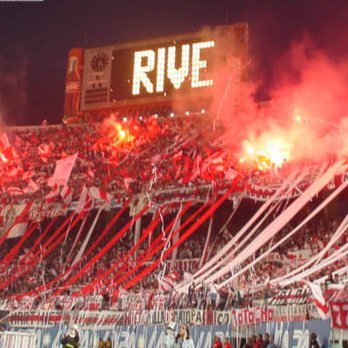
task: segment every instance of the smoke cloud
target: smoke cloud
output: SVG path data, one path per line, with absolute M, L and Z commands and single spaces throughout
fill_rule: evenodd
M 223 81 L 217 84 L 211 113 L 221 121 L 225 128 L 227 141 L 233 148 L 242 149 L 246 140 L 257 148 L 264 145 L 267 141 L 280 140 L 288 147 L 290 154 L 290 160 L 309 160 L 320 161 L 325 159 L 329 156 L 343 156 L 347 154 L 348 146 L 347 136 L 348 128 L 348 66 L 346 57 L 334 60 L 317 48 L 309 38 L 305 37 L 301 41 L 293 43 L 288 51 L 275 63 L 273 76 L 277 78 L 270 92 L 271 101 L 264 105 L 255 102 L 254 97 L 259 85 L 265 81 L 239 82 L 233 79 L 233 71 L 232 67 L 227 73 L 225 66 L 217 75 L 217 81 Z
M 16 124 L 19 118 L 24 117 L 27 104 L 27 73 L 28 61 L 20 51 L 16 49 L 14 53 L 0 55 L 0 124 Z

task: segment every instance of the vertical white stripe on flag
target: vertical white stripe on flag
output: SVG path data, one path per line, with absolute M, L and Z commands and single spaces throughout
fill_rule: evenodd
M 56 165 L 55 170 L 53 176 L 55 183 L 62 186 L 66 186 L 69 180 L 71 173 L 76 161 L 78 153 L 76 153 L 73 155 L 56 161 Z

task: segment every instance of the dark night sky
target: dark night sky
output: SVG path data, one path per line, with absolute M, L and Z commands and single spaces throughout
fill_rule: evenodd
M 272 75 L 272 67 L 277 58 L 287 49 L 292 41 L 298 39 L 305 33 L 309 33 L 318 46 L 327 50 L 330 55 L 336 57 L 347 54 L 348 48 L 348 0 L 203 0 L 199 1 L 163 0 L 45 0 L 41 2 L 0 2 L 0 111 L 5 122 L 12 124 L 36 124 L 46 117 L 50 123 L 61 123 L 64 95 L 64 84 L 67 52 L 72 47 L 89 47 L 184 33 L 198 30 L 205 26 L 228 24 L 248 20 L 250 28 L 250 49 L 253 60 L 254 74 L 264 79 L 265 86 L 269 86 L 276 77 Z

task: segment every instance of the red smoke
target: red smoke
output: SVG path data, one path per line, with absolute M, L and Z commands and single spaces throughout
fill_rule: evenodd
M 262 147 L 267 142 L 279 139 L 286 143 L 290 150 L 290 160 L 311 160 L 320 161 L 330 156 L 341 156 L 347 154 L 348 146 L 347 136 L 348 132 L 348 70 L 345 58 L 337 60 L 332 60 L 322 51 L 315 48 L 311 41 L 306 38 L 300 42 L 294 43 L 289 50 L 275 65 L 275 70 L 277 79 L 271 92 L 271 100 L 268 106 L 262 107 L 253 101 L 253 95 L 257 87 L 256 83 L 241 83 L 231 88 L 232 83 L 228 84 L 228 76 L 232 76 L 233 68 L 226 75 L 226 68 L 218 76 L 213 110 L 225 127 L 228 141 L 232 146 L 241 149 L 246 140 L 258 147 Z M 224 90 L 220 89 L 223 84 Z

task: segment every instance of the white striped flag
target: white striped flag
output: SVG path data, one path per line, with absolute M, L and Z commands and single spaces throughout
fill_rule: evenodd
M 216 164 L 220 163 L 224 161 L 224 157 L 226 156 L 227 152 L 228 151 L 223 150 L 219 150 L 213 154 L 205 160 L 205 164 Z
M 173 159 L 175 160 L 178 160 L 182 158 L 183 156 L 183 150 L 181 150 L 177 152 L 173 155 Z
M 7 188 L 7 192 L 11 195 L 15 196 L 16 195 L 23 195 L 24 193 L 24 192 L 21 188 L 15 187 L 10 186 L 10 187 Z
M 308 285 L 311 290 L 313 298 L 313 301 L 317 308 L 318 312 L 322 319 L 327 319 L 328 317 L 329 311 L 329 307 L 328 307 L 324 298 L 322 292 L 320 285 L 320 284 L 313 283 L 309 281 L 304 280 L 303 282 L 307 285 Z
M 46 163 L 48 160 L 49 155 L 51 151 L 50 146 L 48 144 L 42 143 L 37 148 L 37 152 L 42 161 Z
M 235 179 L 237 177 L 238 173 L 234 170 L 232 168 L 228 168 L 226 172 L 225 173 L 225 179 L 231 181 Z
M 89 190 L 93 198 L 99 200 L 106 201 L 104 202 L 110 203 L 112 198 L 112 195 L 106 192 L 99 188 L 95 187 L 90 187 Z
M 59 195 L 59 191 L 60 189 L 58 184 L 56 183 L 55 183 L 52 188 L 50 192 L 46 195 L 45 199 L 46 203 L 50 203 L 54 202 Z
M 5 149 L 11 146 L 6 132 L 3 132 L 0 138 L 0 145 L 2 149 Z
M 29 170 L 31 171 L 24 172 L 22 175 L 22 179 L 23 181 L 27 181 L 31 179 L 35 174 L 35 171 L 33 170 Z
M 26 230 L 28 225 L 28 221 L 24 221 L 13 225 L 7 237 L 8 239 L 13 238 L 17 238 L 23 236 Z
M 26 193 L 34 193 L 39 190 L 39 187 L 31 178 L 26 188 L 24 188 L 23 192 Z
M 29 217 L 29 212 L 33 203 L 28 203 L 26 204 L 16 205 L 12 207 L 8 207 L 7 212 L 4 212 L 4 227 L 2 233 L 6 233 L 8 238 L 16 238 L 22 236 L 25 232 L 27 228 Z
M 75 153 L 75 154 L 65 158 L 56 161 L 56 166 L 52 178 L 49 179 L 50 182 L 54 182 L 62 186 L 66 186 L 69 180 L 71 173 L 76 161 L 78 154 L 79 153 Z
M 79 214 L 83 212 L 88 212 L 93 206 L 93 201 L 92 197 L 89 192 L 87 188 L 84 186 L 79 200 L 77 204 L 76 211 Z
M 124 182 L 126 190 L 128 191 L 130 187 L 130 184 L 135 181 L 131 178 L 129 177 L 125 177 L 127 178 L 124 178 Z
M 2 161 L 6 163 L 10 161 L 15 159 L 16 155 L 16 153 L 14 149 L 11 145 L 10 143 L 6 132 L 3 132 L 0 138 L 0 157 Z
M 171 273 L 167 275 L 159 278 L 159 288 L 164 292 L 168 292 L 173 291 L 177 283 L 177 277 L 175 273 Z
M 65 204 L 68 205 L 71 203 L 73 196 L 71 188 L 68 186 L 64 186 L 61 191 L 60 194 L 61 197 Z

